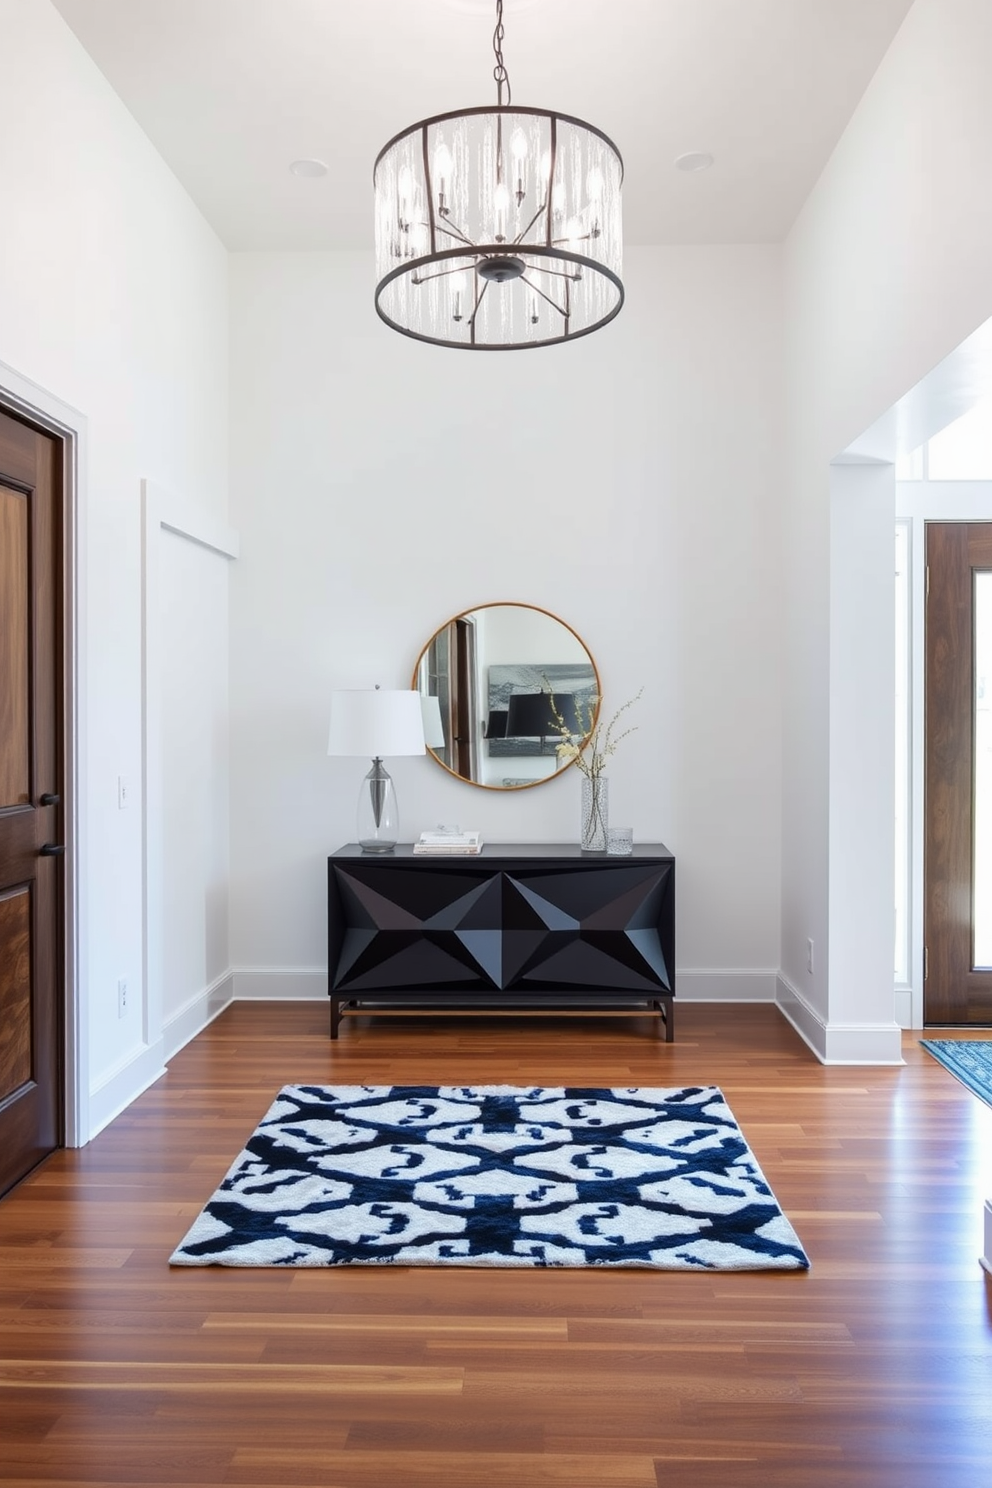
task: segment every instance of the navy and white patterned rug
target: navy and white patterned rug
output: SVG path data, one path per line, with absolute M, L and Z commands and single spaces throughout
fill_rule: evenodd
M 645 1089 L 297 1085 L 285 1087 L 170 1260 L 170 1265 L 319 1266 L 362 1264 L 573 1267 L 614 1266 L 672 1269 L 807 1269 L 810 1263 L 791 1225 L 782 1213 L 719 1088 Z
M 966 1040 L 934 1040 L 922 1039 L 919 1044 L 981 1100 L 992 1106 L 992 1040 L 986 1039 Z

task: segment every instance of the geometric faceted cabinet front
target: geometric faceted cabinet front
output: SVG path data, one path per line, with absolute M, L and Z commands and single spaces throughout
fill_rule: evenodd
M 576 846 L 527 844 L 486 847 L 479 857 L 430 857 L 401 846 L 388 856 L 372 857 L 351 844 L 328 858 L 328 932 L 332 1038 L 337 1036 L 341 1015 L 424 1006 L 468 1009 L 569 1007 L 605 1011 L 657 1011 L 663 1020 L 667 1041 L 673 1039 L 675 861 L 664 845 L 641 845 L 625 858 L 583 854 Z

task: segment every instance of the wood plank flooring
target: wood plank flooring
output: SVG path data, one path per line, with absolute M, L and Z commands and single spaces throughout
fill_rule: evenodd
M 288 1485 L 319 1488 L 975 1488 L 992 1472 L 992 1281 L 980 1267 L 983 1201 L 992 1194 L 992 1113 L 905 1035 L 905 1068 L 822 1068 L 773 1007 L 679 1006 L 677 1043 L 659 1041 L 654 1020 L 350 1020 L 332 1045 L 324 1004 L 236 1004 L 173 1060 L 168 1073 L 84 1150 L 57 1153 L 0 1204 L 0 1483 L 18 1485 Z M 329 1083 L 471 1083 L 621 1085 L 719 1084 L 813 1263 L 810 1273 L 717 1273 L 368 1267 L 297 1271 L 169 1268 L 166 1260 L 284 1082 Z

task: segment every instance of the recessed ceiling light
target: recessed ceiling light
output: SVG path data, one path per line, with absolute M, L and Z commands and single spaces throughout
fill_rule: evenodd
M 702 151 L 691 151 L 678 156 L 674 162 L 675 167 L 681 171 L 689 173 L 699 172 L 707 169 L 713 165 L 714 159 L 712 154 Z
M 292 174 L 299 177 L 310 178 L 317 178 L 327 174 L 328 168 L 324 162 L 317 159 L 304 158 L 293 161 L 289 168 Z

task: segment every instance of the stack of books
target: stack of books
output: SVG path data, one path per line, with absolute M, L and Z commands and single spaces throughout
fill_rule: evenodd
M 468 832 L 423 832 L 413 847 L 414 854 L 449 855 L 478 855 L 482 850 L 481 834 L 477 831 Z

